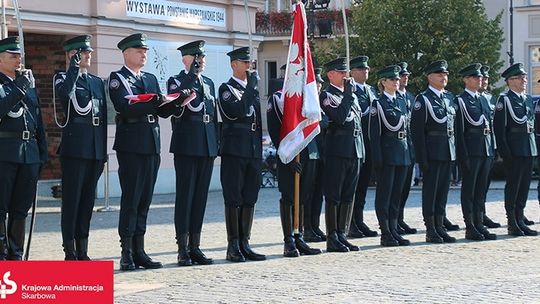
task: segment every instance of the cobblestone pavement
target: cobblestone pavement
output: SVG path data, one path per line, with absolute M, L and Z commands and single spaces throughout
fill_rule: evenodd
M 540 237 L 507 237 L 505 227 L 491 230 L 499 236 L 497 241 L 472 242 L 464 240 L 464 230 L 449 233 L 458 238 L 458 243 L 430 245 L 425 243 L 420 204 L 420 191 L 412 190 L 406 213 L 406 220 L 415 227 L 420 228 L 420 233 L 409 237 L 413 245 L 406 247 L 383 248 L 379 246 L 379 238 L 356 239 L 351 241 L 361 247 L 361 251 L 346 253 L 326 253 L 316 256 L 293 258 L 282 258 L 282 240 L 278 203 L 279 195 L 276 188 L 261 190 L 251 241 L 255 250 L 268 255 L 268 261 L 233 264 L 225 261 L 226 237 L 221 192 L 210 192 L 202 239 L 202 250 L 217 263 L 210 266 L 176 267 L 176 249 L 173 224 L 174 196 L 156 196 L 150 212 L 146 242 L 147 252 L 154 258 L 164 263 L 165 268 L 157 270 L 140 270 L 129 272 L 115 272 L 115 303 L 124 303 L 341 303 L 540 303 Z M 40 204 L 30 259 L 62 259 L 59 202 L 45 202 Z M 89 254 L 96 259 L 113 259 L 118 269 L 120 249 L 117 232 L 118 212 L 97 212 L 93 215 Z M 489 216 L 505 225 L 502 187 L 489 191 L 487 208 Z M 448 217 L 463 226 L 459 201 L 459 190 L 452 189 L 449 196 Z M 531 190 L 526 215 L 538 223 L 540 212 L 535 191 Z M 365 221 L 373 228 L 377 228 L 373 204 L 374 189 L 369 189 Z M 324 243 L 312 243 L 314 247 L 325 248 Z M 113 200 L 113 206 L 118 206 L 118 200 Z M 540 224 L 532 227 L 540 231 Z

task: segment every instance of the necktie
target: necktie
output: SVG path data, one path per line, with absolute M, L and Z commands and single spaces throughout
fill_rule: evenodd
M 87 80 L 87 74 L 86 73 L 82 73 L 80 76 L 81 80 L 83 80 L 85 83 Z

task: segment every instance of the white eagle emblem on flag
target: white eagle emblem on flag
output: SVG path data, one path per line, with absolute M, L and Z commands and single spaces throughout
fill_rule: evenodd
M 290 58 L 294 58 L 294 60 L 290 61 L 287 66 L 287 75 L 288 79 L 287 86 L 285 86 L 285 94 L 289 97 L 296 95 L 302 95 L 305 83 L 305 75 L 304 62 L 303 58 L 299 54 L 299 46 L 296 42 L 290 45 Z

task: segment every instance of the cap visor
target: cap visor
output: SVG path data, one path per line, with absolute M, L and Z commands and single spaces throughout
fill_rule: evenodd
M 15 50 L 7 50 L 4 52 L 15 54 L 21 54 L 21 50 L 19 49 Z

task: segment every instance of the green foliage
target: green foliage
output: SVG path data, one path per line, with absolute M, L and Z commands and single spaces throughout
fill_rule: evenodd
M 499 78 L 499 71 L 503 63 L 499 58 L 504 33 L 500 27 L 502 12 L 492 20 L 488 19 L 482 0 L 362 0 L 352 7 L 352 18 L 348 20 L 350 36 L 350 48 L 351 58 L 361 55 L 368 55 L 370 59 L 369 64 L 372 69 L 369 83 L 376 83 L 376 70 L 401 61 L 408 61 L 411 74 L 408 88 L 415 93 L 426 89 L 427 81 L 422 69 L 431 62 L 442 58 L 448 61 L 450 74 L 447 89 L 456 93 L 463 91 L 463 81 L 458 75 L 458 70 L 471 63 L 479 62 L 491 66 L 490 81 L 493 85 Z M 344 38 L 340 37 L 330 44 L 317 45 L 316 52 L 319 62 L 323 63 L 339 56 L 345 56 Z

